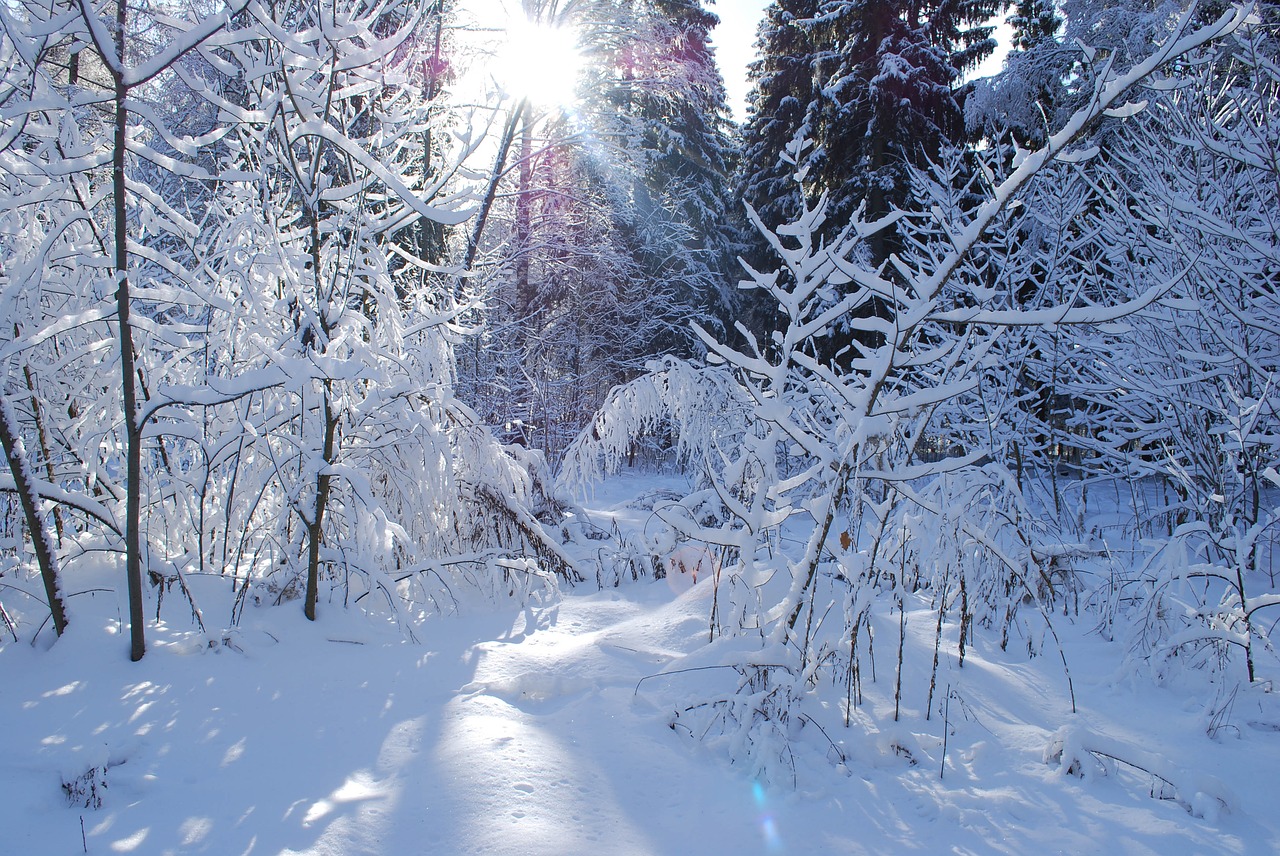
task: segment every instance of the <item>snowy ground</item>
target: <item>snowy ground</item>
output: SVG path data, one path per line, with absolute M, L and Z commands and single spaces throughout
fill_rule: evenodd
M 719 681 L 724 670 L 702 669 L 711 589 L 705 579 L 694 586 L 645 581 L 598 593 L 583 585 L 547 607 L 506 609 L 432 622 L 415 645 L 332 605 L 311 625 L 294 604 L 248 612 L 232 648 L 204 651 L 175 595 L 142 663 L 129 664 L 111 593 L 73 597 L 75 624 L 50 650 L 12 642 L 0 647 L 0 853 L 420 854 L 949 853 L 1272 854 L 1280 851 L 1280 735 L 1264 697 L 1238 697 L 1207 737 L 1202 703 L 1188 693 L 1117 676 L 1123 652 L 1064 619 L 1059 623 L 1081 710 L 1071 715 L 1061 662 L 1048 656 L 1031 659 L 981 643 L 958 670 L 951 654 L 938 680 L 952 689 L 945 759 L 942 720 L 923 717 L 925 681 L 907 680 L 904 719 L 893 723 L 891 682 L 882 674 L 848 728 L 829 735 L 848 756 L 842 765 L 797 740 L 796 786 L 761 786 L 714 744 L 669 726 L 697 681 Z M 1064 725 L 1077 738 L 1155 767 L 1182 787 L 1183 801 L 1153 798 L 1152 777 L 1121 766 L 1108 775 L 1073 776 L 1045 758 L 1045 747 Z M 69 806 L 60 783 L 102 763 L 101 807 Z M 655 481 L 622 479 L 595 498 L 596 508 L 616 508 L 621 527 L 644 526 L 644 515 L 616 503 Z M 931 618 L 909 615 L 909 644 L 932 650 Z M 215 602 L 226 583 L 209 579 L 199 597 Z

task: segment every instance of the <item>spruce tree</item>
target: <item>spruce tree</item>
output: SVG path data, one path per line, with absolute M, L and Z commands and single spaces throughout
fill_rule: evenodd
M 646 269 L 659 278 L 683 282 L 689 304 L 709 313 L 726 306 L 731 298 L 724 286 L 738 253 L 727 220 L 728 173 L 733 155 L 725 90 L 708 36 L 719 20 L 698 0 L 650 0 L 637 6 L 630 67 L 621 70 L 629 86 L 619 124 L 636 144 L 630 156 L 636 168 L 633 196 L 641 220 L 654 218 L 666 238 L 652 248 L 657 257 L 642 260 Z
M 798 202 L 775 192 L 789 168 L 778 163 L 779 154 L 800 135 L 815 143 L 800 166 L 806 170 L 806 192 L 814 197 L 826 192 L 830 201 L 829 222 L 838 230 L 865 201 L 867 217 L 875 218 L 910 204 L 910 169 L 928 163 L 947 143 L 961 141 L 964 131 L 960 78 L 995 49 L 988 20 L 1002 8 L 1004 0 L 817 0 L 779 0 L 769 9 L 760 36 L 761 57 L 754 69 L 753 111 L 744 130 L 743 199 L 761 209 L 766 227 L 778 225 Z M 868 246 L 873 262 L 883 261 L 897 244 L 892 233 L 885 230 Z
M 1012 47 L 1017 50 L 1028 50 L 1056 37 L 1064 23 L 1051 0 L 1017 0 L 1013 14 L 1006 20 L 1013 30 Z
M 748 68 L 753 87 L 748 99 L 748 117 L 741 130 L 741 155 L 736 178 L 738 203 L 750 205 L 769 229 L 793 220 L 802 212 L 804 202 L 793 176 L 804 164 L 789 163 L 783 155 L 798 137 L 812 136 L 817 105 L 814 64 L 819 45 L 814 41 L 812 21 L 818 13 L 818 0 L 776 0 L 767 10 L 756 40 L 757 58 Z M 758 240 L 746 250 L 748 263 L 763 264 L 771 254 Z
M 999 0 L 944 0 L 940 2 L 861 0 L 827 0 L 823 16 L 840 27 L 828 37 L 834 49 L 820 86 L 823 97 L 816 152 L 817 178 L 833 197 L 832 215 L 838 223 L 847 220 L 859 203 L 865 201 L 867 218 L 878 218 L 897 208 L 909 208 L 911 196 L 910 170 L 934 160 L 945 145 L 961 141 L 964 134 L 960 77 L 995 49 L 988 20 L 999 10 Z M 877 264 L 896 248 L 893 234 L 884 231 L 869 251 Z

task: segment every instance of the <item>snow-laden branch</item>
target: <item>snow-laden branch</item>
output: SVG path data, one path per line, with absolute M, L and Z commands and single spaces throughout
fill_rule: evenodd
M 31 335 L 11 340 L 0 346 L 0 363 L 8 360 L 20 353 L 38 346 L 67 331 L 99 322 L 108 320 L 114 316 L 116 310 L 113 304 L 102 303 L 98 306 L 81 312 L 65 315 L 39 329 Z
M 628 458 L 635 440 L 647 433 L 656 432 L 668 426 L 672 429 L 678 455 L 684 460 L 701 459 L 711 453 L 717 442 L 735 436 L 741 430 L 750 405 L 724 368 L 697 367 L 675 359 L 651 366 L 650 372 L 631 382 L 614 388 L 598 411 L 593 421 L 568 447 L 559 472 L 558 483 L 573 491 L 582 491 L 608 473 L 617 471 Z
M 364 148 L 340 130 L 326 122 L 314 119 L 298 124 L 290 129 L 292 138 L 308 136 L 318 137 L 330 143 L 347 156 L 351 158 L 389 187 L 401 201 L 410 206 L 423 218 L 448 226 L 462 224 L 474 214 L 469 208 L 446 208 L 427 204 L 405 184 L 401 177 L 392 173 L 387 167 L 367 152 Z
M 1172 281 L 1151 287 L 1135 298 L 1114 304 L 1081 307 L 1068 304 L 1031 310 L 984 310 L 980 308 L 965 308 L 933 313 L 926 318 L 932 322 L 1000 327 L 1041 327 L 1087 325 L 1097 325 L 1115 322 L 1146 309 L 1170 291 L 1189 271 L 1183 270 Z
M 112 68 L 122 79 L 124 86 L 132 88 L 145 83 L 166 70 L 184 55 L 196 49 L 207 39 L 230 24 L 231 20 L 246 8 L 247 2 L 235 7 L 226 6 L 221 12 L 202 19 L 189 29 L 179 31 L 180 35 L 143 62 L 125 71 L 117 68 Z M 179 22 L 187 26 L 189 22 Z
M 36 478 L 33 473 L 30 480 L 38 496 L 42 499 L 77 510 L 99 521 L 117 536 L 122 535 L 115 516 L 108 507 L 84 494 L 67 491 L 41 479 Z M 0 473 L 0 492 L 14 492 L 18 489 L 11 475 Z
M 1165 65 L 1190 52 L 1230 34 L 1249 21 L 1253 13 L 1252 4 L 1238 6 L 1226 12 L 1214 22 L 1187 33 L 1197 7 L 1193 2 L 1181 16 L 1170 37 L 1145 59 L 1121 74 L 1103 73 L 1099 78 L 1091 98 L 1066 121 L 1061 129 L 1050 137 L 1043 147 L 1027 154 L 1014 171 L 992 191 L 964 226 L 951 235 L 952 250 L 937 264 L 936 269 L 917 278 L 913 284 L 916 292 L 926 304 L 936 300 L 952 275 L 982 238 L 993 221 L 1023 187 L 1050 162 L 1064 153 L 1100 119 L 1124 99 L 1127 93 Z M 869 288 L 875 287 L 880 278 L 864 269 L 840 259 L 840 268 L 846 275 Z M 921 320 L 934 316 L 931 305 L 912 320 Z M 1105 67 L 1109 72 L 1111 58 Z
M 280 367 L 269 367 L 242 374 L 233 379 L 210 377 L 201 385 L 163 385 L 139 412 L 139 424 L 144 425 L 164 409 L 175 406 L 215 406 L 229 403 L 259 392 L 286 384 L 291 377 Z
M 1215 822 L 1223 810 L 1230 812 L 1238 809 L 1239 799 L 1227 785 L 1215 776 L 1184 771 L 1159 754 L 1122 743 L 1116 739 L 1093 733 L 1078 725 L 1061 727 L 1046 744 L 1043 754 L 1044 763 L 1056 765 L 1062 773 L 1083 777 L 1094 774 L 1105 775 L 1114 762 L 1127 765 L 1160 781 L 1151 785 L 1150 793 L 1153 797 L 1174 800 L 1191 814 Z

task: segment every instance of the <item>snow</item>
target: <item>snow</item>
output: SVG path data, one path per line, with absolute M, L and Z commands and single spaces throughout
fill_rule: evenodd
M 1252 344 L 1265 310 L 1206 291 L 1229 315 L 1198 309 L 1204 331 L 1166 353 L 1154 328 L 1197 308 L 1177 261 L 1180 229 L 1238 281 L 1264 275 L 1273 245 L 1254 192 L 1241 210 L 1164 174 L 1164 152 L 1141 136 L 1170 101 L 1128 102 L 1139 84 L 1179 54 L 1245 24 L 1243 9 L 1193 33 L 1190 10 L 1150 58 L 1121 74 L 1122 51 L 1101 53 L 1091 99 L 1038 151 L 1017 151 L 1008 174 L 975 209 L 938 183 L 933 226 L 903 212 L 823 238 L 826 197 L 771 233 L 750 213 L 781 261 L 782 275 L 750 271 L 751 285 L 779 302 L 784 328 L 730 345 L 695 325 L 716 367 L 670 359 L 614 391 L 565 459 L 560 485 L 579 489 L 639 458 L 685 465 L 702 480 L 626 471 L 595 487 L 586 513 L 555 493 L 541 453 L 497 444 L 475 409 L 452 399 L 451 380 L 475 387 L 450 350 L 485 304 L 442 301 L 409 343 L 401 314 L 428 293 L 402 293 L 385 242 L 414 218 L 460 225 L 475 194 L 439 195 L 484 135 L 467 137 L 424 177 L 435 115 L 398 74 L 368 67 L 416 34 L 411 20 L 380 41 L 367 21 L 344 14 L 281 23 L 255 2 L 253 33 L 228 32 L 234 4 L 201 20 L 146 16 L 132 23 L 155 34 L 128 67 L 90 6 L 8 21 L 10 51 L 36 64 L 29 32 L 94 43 L 131 115 L 129 151 L 147 161 L 128 178 L 142 270 L 135 324 L 151 343 L 136 378 L 156 392 L 139 416 L 159 457 L 121 486 L 119 420 L 102 283 L 119 280 L 83 213 L 101 203 L 84 166 L 103 165 L 54 65 L 16 76 L 24 129 L 6 155 L 15 203 L 4 304 L 20 322 L 0 354 L 47 385 L 53 452 L 37 407 L 26 447 L 48 459 L 42 481 L 18 442 L 0 489 L 20 487 L 101 521 L 59 536 L 69 627 L 56 641 L 17 517 L 11 513 L 0 574 L 0 848 L 18 853 L 383 853 L 988 852 L 1277 853 L 1278 658 L 1262 623 L 1280 602 L 1268 554 L 1275 515 L 1211 479 L 1273 462 L 1265 349 Z M 1005 366 L 1044 349 L 1018 325 L 1063 332 L 1066 324 L 1091 326 L 1063 344 L 1079 376 L 1062 381 L 1033 365 L 1029 384 L 1087 402 L 1119 396 L 1118 407 L 1079 410 L 1077 450 L 1101 447 L 1130 478 L 1134 513 L 1158 444 L 1191 497 L 1138 520 L 1052 481 L 1053 519 L 998 453 L 1032 410 L 983 397 L 944 408 L 994 375 L 998 400 Z M 156 124 L 181 102 L 151 99 L 170 63 L 196 50 L 224 77 L 242 67 L 252 104 L 292 103 L 269 140 L 220 116 L 202 137 L 170 133 Z M 1102 195 L 1098 222 L 1067 228 L 1086 193 L 1022 198 L 1034 175 L 1099 153 L 1091 132 L 1103 116 L 1130 116 L 1107 155 L 1147 187 L 1120 220 Z M 1022 254 L 995 284 L 984 257 L 1024 228 L 1001 218 L 1017 204 L 1034 240 L 1063 224 L 1073 298 L 1021 300 Z M 147 503 L 142 559 L 157 571 L 145 604 L 152 647 L 140 664 L 126 660 L 125 609 L 114 506 Z M 278 199 L 235 171 L 205 206 L 143 181 L 152 165 L 177 178 L 212 175 L 189 159 L 221 138 L 231 161 L 283 180 Z M 1197 148 L 1256 167 L 1250 101 L 1200 130 L 1194 110 L 1172 123 L 1173 154 Z M 332 575 L 317 623 L 303 620 L 296 599 L 299 527 L 322 531 Z M 1206 434 L 1168 432 L 1175 410 L 1143 343 L 1203 408 Z M 905 246 L 889 273 L 867 265 L 857 245 L 899 217 Z M 804 179 L 807 143 L 800 135 L 781 157 Z M 277 72 L 263 64 L 254 32 L 283 51 Z M 326 174 L 325 150 L 360 170 Z M 229 535 L 246 529 L 229 578 Z M 475 224 L 466 263 L 480 257 L 482 224 Z M 348 271 L 323 295 L 321 268 Z M 496 199 L 507 135 L 484 206 Z M 1211 384 L 1237 366 L 1249 382 Z M 1097 272 L 1078 247 L 1101 245 Z M 331 476 L 344 495 L 326 507 Z
M 1279 848 L 1280 728 L 1270 693 L 1240 694 L 1209 736 L 1203 707 L 1188 690 L 1119 674 L 1124 648 L 1093 635 L 1089 619 L 1058 620 L 1081 710 L 1072 716 L 1060 660 L 1050 656 L 1029 659 L 1016 639 L 1006 654 L 980 633 L 960 669 L 945 645 L 931 717 L 923 715 L 936 612 L 908 601 L 906 662 L 901 721 L 893 722 L 893 664 L 887 653 L 846 728 L 839 710 L 809 711 L 833 743 L 806 726 L 794 734 L 795 786 L 758 783 L 714 739 L 688 733 L 685 700 L 733 685 L 741 653 L 706 645 L 715 580 L 643 580 L 596 592 L 589 583 L 564 591 L 559 599 L 427 621 L 416 644 L 341 603 L 321 604 L 320 622 L 307 623 L 295 603 L 253 608 L 210 649 L 177 594 L 166 599 L 146 659 L 131 665 L 118 621 L 117 579 L 105 573 L 70 584 L 71 622 L 63 639 L 0 646 L 0 822 L 6 852 L 175 854 L 662 853 L 1270 853 Z M 591 501 L 595 524 L 656 539 L 653 501 L 688 488 L 682 476 L 627 473 L 600 485 Z M 206 616 L 229 613 L 230 587 L 218 577 L 191 577 Z M 80 780 L 80 792 L 97 783 L 102 806 L 69 805 L 61 783 Z

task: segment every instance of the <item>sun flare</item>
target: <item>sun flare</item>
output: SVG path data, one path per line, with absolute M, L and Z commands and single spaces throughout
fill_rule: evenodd
M 524 20 L 513 20 L 506 29 L 506 36 L 498 52 L 493 72 L 497 82 L 508 95 L 542 106 L 568 107 L 576 101 L 576 93 L 582 61 L 574 31 L 567 27 L 555 27 Z

